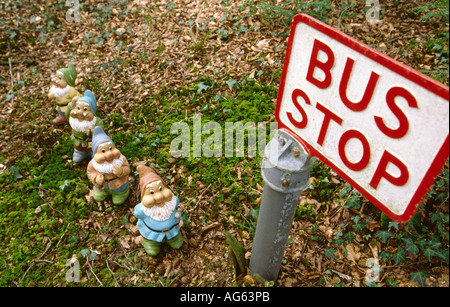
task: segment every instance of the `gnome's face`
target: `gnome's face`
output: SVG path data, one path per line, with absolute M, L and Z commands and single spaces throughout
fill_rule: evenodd
M 112 142 L 104 142 L 99 145 L 95 153 L 93 159 L 94 157 L 95 162 L 101 164 L 105 162 L 111 164 L 115 161 L 114 160 L 118 159 L 122 156 L 121 155 L 120 151 L 116 148 Z
M 87 102 L 79 101 L 76 104 L 75 108 L 70 112 L 70 117 L 76 119 L 81 122 L 82 121 L 92 121 L 95 116 L 95 115 L 90 106 Z
M 60 71 L 58 71 L 54 73 L 51 78 L 51 84 L 52 84 L 56 87 L 60 88 L 64 88 L 68 85 L 64 76 Z
M 146 185 L 144 193 L 142 197 L 142 202 L 141 202 L 144 207 L 151 208 L 154 206 L 162 207 L 164 204 L 172 199 L 173 195 L 170 189 L 165 186 L 161 180 L 157 180 L 151 182 Z

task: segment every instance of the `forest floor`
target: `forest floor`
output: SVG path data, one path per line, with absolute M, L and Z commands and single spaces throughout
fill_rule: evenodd
M 448 86 L 448 1 L 446 15 L 421 19 L 428 11 L 415 11 L 430 1 L 381 1 L 380 22 L 367 22 L 364 0 L 281 1 L 127 0 L 103 1 L 79 1 L 79 17 L 62 1 L 5 1 L 0 3 L 0 286 L 250 286 L 253 282 L 245 273 L 236 277 L 224 231 L 229 232 L 245 249 L 244 256 L 248 265 L 264 183 L 260 173 L 260 157 L 172 157 L 170 144 L 176 136 L 170 129 L 174 123 L 183 122 L 192 130 L 195 115 L 201 115 L 202 123 L 249 122 L 264 124 L 275 122 L 274 110 L 292 16 L 306 13 Z M 449 286 L 448 245 L 449 166 L 448 160 L 410 223 L 397 223 L 386 219 L 379 210 L 321 161 L 317 161 L 312 170 L 310 184 L 301 196 L 275 287 L 336 286 Z M 92 198 L 92 185 L 86 177 L 86 163 L 73 165 L 69 125 L 54 126 L 55 107 L 47 97 L 51 74 L 74 62 L 78 75 L 75 87 L 81 92 L 90 89 L 97 96 L 98 114 L 105 122 L 106 131 L 131 164 L 130 196 L 123 206 L 114 206 L 110 200 L 95 202 Z M 152 166 L 177 194 L 185 221 L 182 231 L 185 243 L 181 249 L 173 250 L 166 246 L 157 257 L 151 258 L 143 250 L 133 211 L 139 201 L 139 178 L 135 167 L 140 164 Z M 370 272 L 378 269 L 377 278 L 367 279 Z M 77 283 L 72 279 L 74 270 L 79 273 Z

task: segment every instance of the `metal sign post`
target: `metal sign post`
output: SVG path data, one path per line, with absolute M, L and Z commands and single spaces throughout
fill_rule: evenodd
M 251 275 L 258 274 L 266 280 L 276 280 L 301 191 L 306 187 L 314 160 L 310 155 L 317 157 L 333 169 L 371 202 L 397 222 L 406 222 L 412 217 L 423 197 L 449 156 L 449 88 L 337 30 L 305 14 L 294 16 L 288 41 L 275 112 L 279 130 L 266 147 L 263 159 L 262 175 L 265 182 L 250 264 Z
M 250 269 L 251 275 L 258 274 L 266 280 L 276 280 L 278 275 L 287 240 L 295 214 L 300 195 L 303 189 L 308 185 L 311 169 L 315 161 L 304 149 L 298 141 L 288 133 L 282 130 L 278 130 L 270 142 L 266 146 L 261 167 L 264 181 L 264 187 L 250 262 Z

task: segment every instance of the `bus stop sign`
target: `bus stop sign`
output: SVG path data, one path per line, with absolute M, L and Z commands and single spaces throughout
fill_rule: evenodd
M 278 127 L 292 134 L 311 154 L 322 160 L 374 204 L 395 221 L 404 222 L 409 220 L 449 156 L 449 88 L 438 82 L 335 29 L 305 14 L 294 16 L 291 27 L 277 101 L 276 112 Z

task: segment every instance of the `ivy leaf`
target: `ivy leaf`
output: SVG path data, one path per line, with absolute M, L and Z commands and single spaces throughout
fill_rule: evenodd
M 209 86 L 202 82 L 200 82 L 197 87 L 198 87 L 197 89 L 197 93 L 201 93 L 203 91 L 208 89 L 209 87 Z
M 226 84 L 231 88 L 236 87 L 234 86 L 238 83 L 237 81 L 233 79 L 230 79 L 226 81 Z
M 160 140 L 161 142 L 160 138 L 157 138 L 149 145 L 155 147 L 160 143 Z
M 405 249 L 401 248 L 403 247 L 398 247 L 397 253 L 393 256 L 393 258 L 395 262 L 395 264 L 399 264 L 401 262 L 405 262 L 406 264 L 406 258 Z
M 14 96 L 14 91 L 10 90 L 6 95 L 6 97 L 5 95 L 6 100 L 12 100 L 10 99 L 14 98 L 15 94 Z
M 444 253 L 439 249 L 429 248 L 428 248 L 423 252 L 424 256 L 429 260 L 427 261 L 431 262 L 431 257 L 435 256 L 438 257 L 443 258 L 441 259 L 446 259 L 446 257 Z
M 420 271 L 418 272 L 414 272 L 410 273 L 411 278 L 411 282 L 418 282 L 422 287 L 425 286 L 425 282 L 427 277 L 428 277 L 427 273 L 424 271 Z
M 356 232 L 362 230 L 367 226 L 365 222 L 363 221 L 360 222 L 362 223 L 357 223 L 356 221 L 355 225 L 352 225 L 352 227 Z
M 436 223 L 436 221 L 441 221 L 441 218 L 440 211 L 436 211 L 431 217 L 431 221 L 434 223 Z
M 426 239 L 419 239 L 421 240 L 417 240 L 416 242 L 418 246 L 419 246 L 422 251 L 426 248 L 425 247 L 428 243 Z
M 392 221 L 390 221 L 388 225 L 388 228 L 391 228 L 392 227 L 396 229 L 397 230 L 399 230 L 399 223 Z
M 15 182 L 16 181 L 19 179 L 20 179 L 24 177 L 18 172 L 18 168 L 15 166 L 11 166 L 9 169 L 9 170 L 11 174 L 9 177 L 11 180 Z
M 69 182 L 70 181 L 66 179 L 63 183 L 63 184 L 59 186 L 59 187 L 63 192 L 66 186 Z
M 380 238 L 383 242 L 384 243 L 386 243 L 387 239 L 393 236 L 393 235 L 390 231 L 386 230 L 387 231 L 380 230 L 378 231 L 377 232 L 375 236 L 376 238 Z
M 334 248 L 329 248 L 329 249 L 325 251 L 325 256 L 328 258 L 337 259 L 337 257 L 335 255 L 336 249 Z
M 406 244 L 405 248 L 406 250 L 407 251 L 414 255 L 417 255 L 418 251 L 419 253 L 419 248 L 414 243 L 412 239 L 410 238 L 402 238 L 402 239 Z
M 86 257 L 89 253 L 89 249 L 83 249 L 80 251 L 80 255 L 83 257 Z
M 76 243 L 77 241 L 77 236 L 75 235 L 70 237 L 69 236 L 68 242 L 71 243 Z
M 252 209 L 250 210 L 249 210 L 248 214 L 254 218 L 257 219 L 259 214 L 259 209 Z
M 349 241 L 347 242 L 352 243 L 352 241 L 356 238 L 356 234 L 353 233 L 353 232 L 349 232 L 345 234 L 344 237 Z
M 89 260 L 92 261 L 96 260 L 97 258 L 97 252 L 93 251 L 89 256 Z

